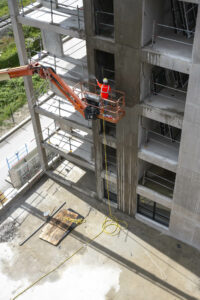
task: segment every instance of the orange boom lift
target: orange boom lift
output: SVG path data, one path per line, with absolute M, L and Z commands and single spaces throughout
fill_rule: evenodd
M 124 93 L 117 91 L 112 91 L 111 97 L 105 100 L 98 95 L 98 88 L 96 85 L 89 83 L 80 83 L 73 88 L 70 88 L 66 82 L 58 75 L 56 73 L 53 68 L 40 65 L 39 63 L 33 63 L 28 65 L 14 68 L 0 70 L 0 81 L 4 80 L 8 80 L 14 78 L 26 76 L 32 76 L 36 74 L 40 76 L 41 78 L 50 80 L 51 83 L 55 85 L 58 89 L 72 104 L 79 113 L 87 120 L 103 119 L 106 121 L 113 123 L 117 123 L 125 114 L 124 108 L 125 106 L 125 98 Z

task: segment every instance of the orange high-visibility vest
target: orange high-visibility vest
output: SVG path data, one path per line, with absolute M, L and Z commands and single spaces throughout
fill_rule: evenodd
M 98 85 L 101 89 L 101 97 L 105 99 L 108 99 L 109 95 L 109 93 L 111 90 L 110 86 L 105 84 L 101 84 L 98 82 L 97 83 Z

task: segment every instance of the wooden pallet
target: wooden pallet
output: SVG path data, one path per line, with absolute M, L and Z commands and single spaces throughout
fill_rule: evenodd
M 52 217 L 45 227 L 43 228 L 39 238 L 44 240 L 56 246 L 60 243 L 62 239 L 68 235 L 77 225 L 76 223 L 71 222 L 66 219 L 69 218 L 76 219 L 80 218 L 80 215 L 75 212 L 71 210 L 65 209 L 60 210 L 53 218 Z

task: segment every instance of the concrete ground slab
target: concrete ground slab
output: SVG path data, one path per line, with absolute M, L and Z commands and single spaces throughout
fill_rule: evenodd
M 21 299 L 41 299 L 45 300 L 62 299 L 100 299 L 126 299 L 163 299 L 200 299 L 200 263 L 198 251 L 139 222 L 113 209 L 113 214 L 120 219 L 125 219 L 128 224 L 128 230 L 123 228 L 119 235 L 113 237 L 102 232 L 91 244 L 91 239 L 101 232 L 102 224 L 108 211 L 107 205 L 61 186 L 49 179 L 44 178 L 16 203 L 12 207 L 2 210 L 0 217 L 1 222 L 0 273 L 2 288 L 0 296 L 0 300 L 11 299 L 30 284 L 54 268 L 81 247 L 80 251 L 58 269 L 18 298 Z M 36 229 L 44 220 L 42 213 L 49 210 L 51 211 L 63 203 L 67 201 L 66 208 L 71 208 L 85 217 L 86 222 L 76 228 L 68 237 L 64 239 L 57 248 L 39 239 L 39 232 L 20 248 L 19 243 Z M 76 179 L 86 185 L 92 179 L 81 172 Z M 77 168 L 71 176 L 77 176 Z

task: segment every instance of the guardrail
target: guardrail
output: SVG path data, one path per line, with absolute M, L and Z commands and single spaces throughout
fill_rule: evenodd
M 15 153 L 15 154 L 8 158 L 6 158 L 7 166 L 8 166 L 8 170 L 9 170 L 18 162 L 25 157 L 28 153 L 28 147 L 26 143 L 21 149 L 16 152 Z
M 152 47 L 153 47 L 157 40 L 160 39 L 164 40 L 178 43 L 182 44 L 193 47 L 193 43 L 191 43 L 184 41 L 194 36 L 195 32 L 193 31 L 175 27 L 163 24 L 161 24 L 157 23 L 154 19 L 152 31 Z M 176 38 L 175 39 L 175 34 L 177 37 L 179 33 L 182 33 L 184 37 L 185 35 L 185 40 L 181 40 Z M 168 34 L 167 31 L 168 31 L 170 30 L 172 35 Z M 165 29 L 165 32 L 162 32 L 161 29 Z M 172 33 L 173 30 L 174 36 Z

